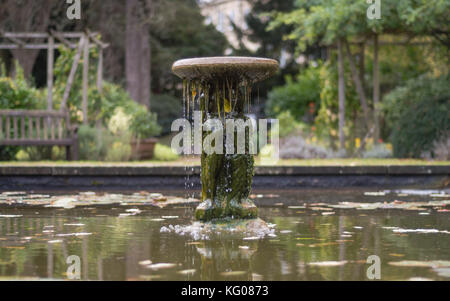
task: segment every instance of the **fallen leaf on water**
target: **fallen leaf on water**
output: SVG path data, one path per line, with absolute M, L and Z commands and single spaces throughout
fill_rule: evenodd
M 330 211 L 334 210 L 332 208 L 322 207 L 311 207 L 308 209 L 315 211 Z
M 396 228 L 398 229 L 393 229 L 393 232 L 396 233 L 439 233 L 442 231 L 435 229 L 406 229 Z
M 190 242 L 186 243 L 186 245 L 202 245 L 205 243 L 201 242 Z
M 305 209 L 305 206 L 288 206 L 289 209 Z
M 230 271 L 228 272 L 223 272 L 219 274 L 226 277 L 234 276 L 238 276 L 247 274 L 247 271 Z
M 140 261 L 139 264 L 142 265 L 151 265 L 152 263 L 152 261 L 150 260 L 142 260 L 144 261 Z
M 129 213 L 121 213 L 120 215 L 119 213 L 119 218 L 122 217 L 132 216 L 135 214 Z
M 321 247 L 325 246 L 336 245 L 340 243 L 334 242 L 326 242 L 328 243 L 324 243 L 312 244 L 308 246 L 311 247 Z
M 16 192 L 3 192 L 2 195 L 7 196 L 15 196 L 26 195 L 26 192 L 18 191 Z
M 244 240 L 258 240 L 262 238 L 254 236 L 252 237 L 246 237 L 242 239 Z
M 53 244 L 57 243 L 61 243 L 64 241 L 60 240 L 52 240 L 48 241 L 48 243 Z
M 435 271 L 439 276 L 444 277 L 450 277 L 450 268 L 434 268 L 433 271 Z
M 309 263 L 309 265 L 322 267 L 326 267 L 341 266 L 347 263 L 347 261 L 324 261 L 322 262 L 313 262 Z
M 152 264 L 145 266 L 148 268 L 153 270 L 168 269 L 173 268 L 177 266 L 177 264 L 173 263 L 155 263 L 157 264 Z
M 384 196 L 387 194 L 384 192 L 364 192 L 364 195 L 369 196 Z
M 177 272 L 178 274 L 187 275 L 191 275 L 195 274 L 196 270 L 197 269 L 185 269 L 187 270 L 182 270 Z
M 24 216 L 22 215 L 0 215 L 0 217 L 5 218 L 16 218 Z
M 395 257 L 403 257 L 406 255 L 404 254 L 391 253 L 388 255 Z
M 160 279 L 161 277 L 161 275 L 139 275 L 139 278 L 144 280 L 151 281 L 155 279 Z
M 80 232 L 82 233 L 69 233 L 57 234 L 55 235 L 59 237 L 74 236 L 85 236 L 92 235 L 92 233 L 86 233 Z
M 389 262 L 388 264 L 393 266 L 402 267 L 423 267 L 442 268 L 450 268 L 450 261 L 437 260 L 435 261 L 421 261 L 407 260 L 403 260 L 405 261 Z

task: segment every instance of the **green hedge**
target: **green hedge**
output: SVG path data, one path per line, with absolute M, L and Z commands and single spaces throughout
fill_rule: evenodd
M 402 158 L 407 157 L 421 157 L 422 153 L 428 151 L 433 152 L 433 143 L 450 133 L 450 73 L 436 78 L 425 75 L 413 80 L 408 81 L 405 86 L 397 88 L 384 97 L 383 109 L 386 119 L 386 124 L 391 130 L 391 139 L 394 150 L 394 156 Z

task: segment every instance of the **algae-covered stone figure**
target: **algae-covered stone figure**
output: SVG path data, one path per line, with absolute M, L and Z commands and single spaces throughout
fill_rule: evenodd
M 250 110 L 252 85 L 273 75 L 278 69 L 278 62 L 270 59 L 246 57 L 212 57 L 179 60 L 173 64 L 172 71 L 183 80 L 183 95 L 185 106 L 184 112 L 187 119 L 193 117 L 195 111 L 199 111 L 203 130 L 201 134 L 201 165 L 202 203 L 196 208 L 195 217 L 199 220 L 207 221 L 219 218 L 257 218 L 257 208 L 249 198 L 254 168 L 254 154 L 251 150 L 254 146 L 250 134 L 251 126 L 245 127 L 243 134 L 245 138 L 245 145 L 240 145 L 237 139 L 239 135 L 237 127 L 227 127 L 229 120 L 238 121 L 249 126 L 251 123 L 246 115 Z M 235 142 L 230 144 L 226 137 L 230 134 L 235 134 L 229 139 Z

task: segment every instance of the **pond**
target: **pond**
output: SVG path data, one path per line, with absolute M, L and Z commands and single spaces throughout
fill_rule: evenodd
M 66 280 L 69 264 L 65 260 L 72 255 L 80 257 L 80 277 L 84 280 L 367 280 L 367 269 L 372 265 L 366 261 L 371 254 L 381 258 L 381 280 L 450 280 L 450 240 L 449 197 L 446 191 L 366 191 L 361 189 L 343 190 L 323 190 L 256 191 L 252 197 L 260 209 L 260 217 L 275 228 L 274 234 L 263 238 L 243 237 L 222 233 L 209 240 L 195 240 L 190 236 L 181 236 L 175 233 L 161 231 L 162 227 L 191 224 L 196 204 L 183 204 L 164 207 L 123 205 L 90 206 L 68 209 L 61 208 L 0 206 L 0 280 L 19 279 L 47 279 Z M 184 191 L 174 192 L 170 195 L 183 195 Z

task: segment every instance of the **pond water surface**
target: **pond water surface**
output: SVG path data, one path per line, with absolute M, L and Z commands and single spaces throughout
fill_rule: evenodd
M 322 203 L 335 204 L 342 202 L 385 202 L 440 201 L 449 199 L 445 194 L 432 196 L 434 192 L 420 193 L 408 192 L 367 193 L 363 190 L 312 190 L 257 192 L 253 196 L 260 209 L 260 218 L 275 225 L 275 235 L 261 239 L 237 238 L 224 233 L 212 240 L 195 240 L 190 237 L 159 231 L 163 226 L 191 224 L 195 205 L 177 205 L 169 208 L 141 207 L 138 214 L 128 215 L 133 206 L 110 206 L 67 209 L 41 208 L 16 209 L 0 206 L 0 280 L 19 279 L 67 279 L 67 256 L 76 255 L 81 259 L 81 279 L 88 280 L 367 280 L 368 256 L 375 255 L 381 259 L 381 280 L 400 280 L 417 279 L 450 280 L 450 214 L 447 206 L 438 205 L 424 208 L 328 208 Z

